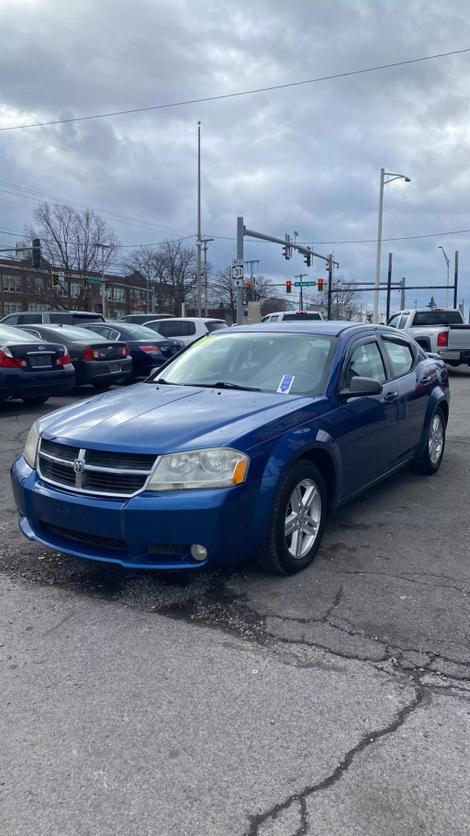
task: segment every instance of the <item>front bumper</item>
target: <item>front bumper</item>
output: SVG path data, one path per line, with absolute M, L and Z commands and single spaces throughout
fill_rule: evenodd
M 20 369 L 1 369 L 0 374 L 0 399 L 43 395 L 58 395 L 69 392 L 75 384 L 75 371 L 71 364 L 67 367 L 54 369 L 50 371 L 31 371 Z
M 145 492 L 129 499 L 116 500 L 76 494 L 47 485 L 21 456 L 12 467 L 11 474 L 20 527 L 25 536 L 53 549 L 81 557 L 135 569 L 191 569 L 236 562 L 261 549 L 264 537 L 263 528 L 255 520 L 259 483 L 254 481 L 231 489 L 206 489 L 155 493 Z M 201 544 L 208 550 L 208 558 L 203 562 L 194 560 L 190 553 L 190 544 Z

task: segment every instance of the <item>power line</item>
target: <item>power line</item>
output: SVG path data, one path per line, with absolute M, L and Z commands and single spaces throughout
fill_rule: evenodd
M 359 75 L 392 68 L 404 66 L 470 52 L 470 48 L 466 48 L 428 55 L 355 70 L 348 71 L 297 81 L 284 83 L 246 90 L 184 100 L 173 102 L 95 114 L 78 117 L 72 117 L 41 122 L 1 127 L 0 132 L 50 126 L 61 124 L 72 123 L 132 114 L 173 108 L 234 98 L 250 95 L 297 87 L 331 80 Z
M 28 200 L 38 200 L 38 198 L 48 198 L 62 203 L 75 205 L 82 208 L 88 209 L 93 208 L 79 200 L 73 199 L 66 199 L 62 197 L 18 184 L 0 180 L 0 192 L 8 194 L 17 197 L 22 197 Z M 113 222 L 145 229 L 160 231 L 161 233 L 174 235 L 179 234 L 172 230 L 154 225 L 147 224 L 141 220 L 133 218 L 111 210 L 98 208 L 93 211 L 98 212 L 102 217 Z M 182 238 L 191 236 L 179 236 Z

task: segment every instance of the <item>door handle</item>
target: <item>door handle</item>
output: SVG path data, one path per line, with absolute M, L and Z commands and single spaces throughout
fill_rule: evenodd
M 397 390 L 396 392 L 390 392 L 385 395 L 384 400 L 384 401 L 388 403 L 392 402 L 398 398 L 398 394 Z

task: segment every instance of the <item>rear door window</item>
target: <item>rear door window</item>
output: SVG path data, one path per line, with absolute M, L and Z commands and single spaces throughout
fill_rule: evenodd
M 402 376 L 411 370 L 414 364 L 414 356 L 410 344 L 384 337 L 383 342 L 389 362 L 393 378 Z
M 158 329 L 159 333 L 166 337 L 190 336 L 196 334 L 196 326 L 194 322 L 188 320 L 180 321 L 175 321 L 170 320 L 166 321 L 158 321 Z

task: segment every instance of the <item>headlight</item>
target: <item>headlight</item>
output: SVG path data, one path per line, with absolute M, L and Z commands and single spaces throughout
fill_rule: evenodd
M 245 481 L 249 463 L 249 457 L 243 453 L 229 448 L 216 448 L 188 452 L 178 453 L 162 456 L 148 482 L 147 490 L 157 491 L 162 490 L 173 490 L 212 487 L 228 487 L 240 484 Z
M 30 429 L 25 444 L 23 455 L 24 459 L 31 468 L 35 469 L 36 463 L 36 458 L 39 439 L 35 422 Z

